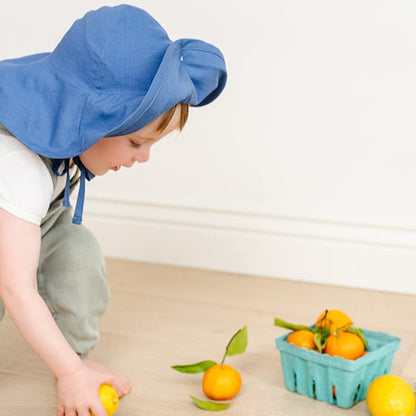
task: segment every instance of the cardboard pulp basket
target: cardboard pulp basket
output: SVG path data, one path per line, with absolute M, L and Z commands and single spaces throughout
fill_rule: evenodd
M 341 357 L 335 357 L 298 347 L 285 341 L 289 334 L 276 338 L 276 345 L 280 353 L 285 385 L 288 390 L 335 405 L 342 408 L 348 408 L 365 398 L 368 387 L 372 380 L 384 374 L 388 374 L 391 368 L 395 351 L 399 348 L 400 339 L 385 333 L 361 330 L 368 341 L 369 347 L 367 353 L 356 360 L 347 360 Z

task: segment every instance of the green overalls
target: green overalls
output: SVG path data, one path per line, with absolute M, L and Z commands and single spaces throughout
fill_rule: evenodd
M 98 321 L 105 311 L 109 301 L 109 289 L 105 279 L 106 274 L 104 260 L 98 243 L 94 236 L 83 225 L 76 225 L 72 223 L 72 208 L 63 207 L 62 203 L 64 191 L 51 204 L 47 214 L 41 223 L 41 249 L 37 275 L 38 291 L 48 307 L 59 328 L 73 349 L 81 358 L 85 358 L 99 340 Z M 50 172 L 54 185 L 58 178 L 52 171 L 50 159 L 42 158 Z M 80 180 L 78 172 L 71 181 L 71 192 Z M 4 306 L 0 299 L 0 320 L 4 314 Z

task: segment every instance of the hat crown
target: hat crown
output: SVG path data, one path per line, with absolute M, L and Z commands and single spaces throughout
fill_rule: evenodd
M 71 81 L 88 89 L 93 89 L 97 92 L 133 94 L 140 96 L 145 95 L 167 48 L 172 42 L 165 31 L 154 18 L 145 11 L 139 8 L 126 5 L 111 7 L 105 6 L 97 10 L 88 12 L 85 16 L 74 23 L 56 47 L 49 57 L 50 62 L 60 71 L 71 77 Z

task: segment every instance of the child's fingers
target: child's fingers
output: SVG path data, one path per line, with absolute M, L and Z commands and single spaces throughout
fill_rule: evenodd
M 128 377 L 121 375 L 119 375 L 115 377 L 115 381 L 113 385 L 114 388 L 119 398 L 121 398 L 130 392 L 131 388 L 132 388 L 132 384 Z
M 56 412 L 56 416 L 65 416 L 65 411 L 63 406 L 59 404 L 58 405 Z
M 64 416 L 77 416 L 77 414 L 76 410 L 70 409 L 66 410 L 65 411 Z
M 85 409 L 86 410 L 79 411 L 77 412 L 77 416 L 91 416 L 91 414 L 89 410 Z M 104 416 L 108 416 L 107 413 L 103 413 L 106 415 Z M 96 414 L 97 416 L 99 415 L 94 412 L 94 414 Z
M 91 411 L 94 415 L 95 416 L 108 416 L 108 415 L 104 407 L 100 401 L 93 406 L 91 406 Z M 89 413 L 84 416 L 91 416 L 90 415 Z M 78 416 L 81 416 L 80 412 L 79 414 L 78 412 Z

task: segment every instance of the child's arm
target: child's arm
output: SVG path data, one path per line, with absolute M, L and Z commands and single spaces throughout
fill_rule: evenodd
M 8 312 L 19 331 L 31 347 L 47 365 L 57 380 L 58 408 L 58 415 L 73 414 L 89 416 L 89 410 L 93 411 L 96 416 L 107 416 L 98 396 L 98 388 L 104 382 L 112 384 L 111 376 L 90 369 L 85 366 L 67 342 L 57 326 L 45 303 L 38 293 L 37 288 L 37 271 L 41 242 L 40 227 L 20 219 L 0 209 L 0 296 L 3 301 Z

